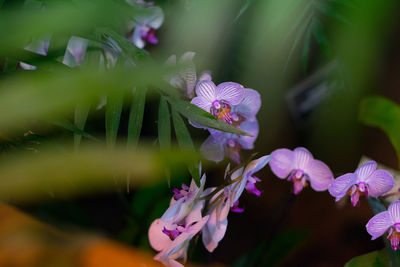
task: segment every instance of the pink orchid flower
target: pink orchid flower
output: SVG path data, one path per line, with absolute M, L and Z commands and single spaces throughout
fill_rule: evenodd
M 209 215 L 202 217 L 202 211 L 204 207 L 204 201 L 198 201 L 183 221 L 185 223 L 176 223 L 166 222 L 161 219 L 156 219 L 151 225 L 148 233 L 150 244 L 154 250 L 161 251 L 153 258 L 169 267 L 180 267 L 184 266 L 176 260 L 183 259 L 183 262 L 186 262 L 187 256 L 187 250 L 191 239 L 202 230 L 209 218 Z

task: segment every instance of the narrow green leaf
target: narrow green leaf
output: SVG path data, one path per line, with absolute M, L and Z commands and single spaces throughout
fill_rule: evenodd
M 238 15 L 235 18 L 232 23 L 236 22 L 243 14 L 248 8 L 253 0 L 245 0 L 245 2 L 239 11 Z
M 105 121 L 106 131 L 106 141 L 108 146 L 111 147 L 115 146 L 119 127 L 123 103 L 123 99 L 122 95 L 114 95 L 112 96 L 107 98 L 106 111 Z
M 74 133 L 74 134 L 82 136 L 94 141 L 100 141 L 97 138 L 80 129 L 74 124 L 67 120 L 48 120 L 46 121 L 54 125 L 61 127 Z
M 363 99 L 360 105 L 359 117 L 361 122 L 369 126 L 377 127 L 384 131 L 389 138 L 396 151 L 398 157 L 400 160 L 400 107 L 395 103 L 383 97 L 376 96 L 378 97 L 370 97 Z
M 85 126 L 90 108 L 89 104 L 85 102 L 82 102 L 77 104 L 75 108 L 74 121 L 75 126 L 80 130 L 83 131 Z M 82 135 L 78 133 L 74 133 L 74 145 L 76 150 L 79 147 L 81 140 Z
M 133 93 L 133 97 L 130 110 L 128 126 L 128 131 L 127 142 L 128 148 L 136 148 L 138 143 L 142 126 L 144 112 L 146 95 L 147 89 L 145 88 L 138 88 L 140 89 L 135 89 Z
M 167 101 L 166 100 L 164 96 L 161 96 L 160 101 L 158 115 L 158 135 L 159 143 L 161 151 L 166 151 L 170 150 L 171 146 L 171 129 L 170 114 Z M 169 186 L 170 184 L 170 171 L 167 165 L 165 171 L 165 172 L 168 184 Z
M 174 107 L 172 107 L 172 115 L 175 132 L 178 143 L 178 144 L 182 149 L 190 151 L 195 151 L 195 148 L 189 132 L 182 118 Z M 200 177 L 199 170 L 197 165 L 193 163 L 189 163 L 188 166 L 189 171 L 197 185 L 198 186 L 200 186 Z
M 175 110 L 176 110 L 182 115 L 192 121 L 204 126 L 222 131 L 227 132 L 233 133 L 241 135 L 250 135 L 244 132 L 225 122 L 216 118 L 209 113 L 194 105 L 185 101 L 175 98 L 170 97 L 166 97 L 167 100 Z

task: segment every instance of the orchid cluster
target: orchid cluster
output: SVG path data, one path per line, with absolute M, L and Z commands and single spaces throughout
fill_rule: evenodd
M 183 184 L 181 189 L 175 188 L 173 191 L 174 195 L 170 202 L 170 206 L 160 218 L 155 220 L 151 225 L 149 229 L 149 240 L 152 248 L 160 252 L 153 258 L 168 266 L 183 266 L 176 260 L 181 259 L 185 262 L 187 258 L 187 252 L 191 239 L 198 234 L 202 233 L 202 240 L 205 247 L 209 252 L 213 252 L 223 238 L 227 229 L 228 221 L 228 215 L 230 211 L 240 213 L 245 210 L 239 207 L 239 198 L 245 190 L 250 193 L 260 196 L 261 192 L 256 188 L 255 183 L 261 180 L 253 175 L 260 170 L 268 163 L 270 156 L 265 156 L 252 161 L 244 167 L 240 167 L 235 170 L 230 171 L 230 165 L 226 168 L 224 180 L 224 184 L 219 187 L 212 187 L 204 189 L 206 178 L 205 174 L 202 176 L 199 188 L 193 179 L 190 186 Z

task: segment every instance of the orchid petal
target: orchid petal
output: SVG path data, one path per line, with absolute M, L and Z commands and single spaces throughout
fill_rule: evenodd
M 269 164 L 273 173 L 278 177 L 282 179 L 286 178 L 295 167 L 294 161 L 295 157 L 294 153 L 291 151 L 287 149 L 277 149 L 271 153 L 271 157 L 270 162 Z
M 142 30 L 147 28 L 140 26 L 136 26 L 133 33 L 131 42 L 132 41 L 134 45 L 141 49 L 144 48 L 145 44 L 144 40 L 142 38 Z
M 301 147 L 299 147 L 295 149 L 294 148 L 295 165 L 296 169 L 299 169 L 304 171 L 308 169 L 309 163 L 310 165 L 313 160 L 313 157 L 311 153 L 305 148 Z
M 240 136 L 235 135 L 235 137 L 237 136 L 237 140 L 242 147 L 244 149 L 245 149 L 249 150 L 254 148 L 254 143 L 258 136 L 259 130 L 258 120 L 253 120 L 251 121 L 244 121 L 240 126 L 240 130 L 241 130 L 252 136 L 246 136 L 240 135 Z
M 202 97 L 195 97 L 191 100 L 191 104 L 193 104 L 199 107 L 207 112 L 210 112 L 211 104 L 213 102 L 210 102 L 206 99 Z M 195 128 L 199 128 L 201 127 L 197 127 Z
M 366 183 L 368 184 L 368 194 L 373 197 L 378 197 L 390 191 L 393 187 L 395 182 L 394 181 L 393 177 L 388 171 L 384 170 L 377 170 L 367 177 Z
M 349 173 L 344 175 L 343 175 L 333 180 L 331 184 L 328 187 L 329 192 L 332 196 L 336 197 L 336 201 L 338 201 L 345 196 L 348 191 L 352 185 L 354 185 L 357 181 L 357 176 L 353 173 Z
M 231 82 L 226 82 L 219 84 L 216 89 L 216 99 L 228 101 L 231 105 L 236 105 L 240 104 L 243 99 L 244 95 L 244 90 L 243 86 L 237 83 Z
M 149 8 L 145 8 L 152 14 L 146 18 L 148 19 L 146 24 L 150 27 L 154 29 L 159 29 L 162 24 L 164 20 L 164 14 L 161 8 L 157 7 L 147 7 Z
M 162 216 L 161 219 L 165 222 L 171 221 L 176 222 L 178 217 L 183 217 L 181 216 L 180 216 L 182 208 L 182 205 L 185 200 L 185 198 L 181 198 L 168 208 Z
M 206 159 L 211 160 L 217 162 L 222 161 L 224 158 L 224 143 L 220 142 L 221 141 L 211 135 L 205 140 L 200 149 L 201 152 Z
M 234 111 L 240 114 L 246 118 L 252 120 L 258 112 L 261 106 L 261 98 L 259 93 L 255 90 L 246 88 L 245 90 L 244 88 L 244 95 L 243 99 L 241 103 L 234 107 Z
M 393 224 L 398 223 L 400 223 L 400 200 L 398 200 L 390 204 L 389 208 L 388 206 L 388 211 L 389 213 Z
M 204 81 L 211 81 L 212 79 L 211 72 L 209 71 L 205 71 L 201 73 L 199 78 L 199 82 Z
M 392 224 L 391 218 L 389 213 L 387 210 L 376 215 L 369 220 L 366 226 L 367 232 L 372 236 L 372 240 L 374 240 L 383 235 Z
M 196 85 L 196 89 L 195 89 L 197 97 L 200 97 L 205 99 L 209 104 L 211 107 L 212 102 L 216 100 L 217 100 L 216 89 L 217 89 L 215 85 L 212 81 L 201 81 Z M 205 111 L 210 111 L 209 109 Z
M 329 185 L 330 185 L 333 180 L 333 174 L 330 169 L 326 164 L 321 161 L 317 160 L 313 160 L 312 162 L 308 164 L 308 167 L 306 171 L 309 177 L 310 183 L 312 188 L 316 191 L 323 191 L 327 190 Z
M 149 241 L 152 248 L 158 251 L 162 250 L 169 245 L 172 241 L 167 235 L 162 232 L 162 231 L 165 226 L 165 222 L 160 219 L 156 219 L 151 225 L 148 232 Z
M 365 182 L 368 177 L 376 170 L 377 165 L 375 161 L 370 161 L 365 163 L 356 169 L 355 173 L 357 176 L 359 181 Z

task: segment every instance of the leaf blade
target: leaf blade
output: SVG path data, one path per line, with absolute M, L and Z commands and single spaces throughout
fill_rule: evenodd
M 139 88 L 141 89 L 136 89 L 134 93 L 133 92 L 133 97 L 130 110 L 128 126 L 128 131 L 127 144 L 129 148 L 136 148 L 138 143 L 142 127 L 145 105 L 146 96 L 147 88 Z

